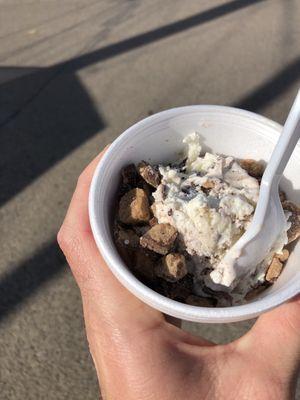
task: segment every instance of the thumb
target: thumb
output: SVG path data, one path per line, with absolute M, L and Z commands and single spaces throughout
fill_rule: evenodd
M 267 313 L 261 316 L 248 334 L 248 344 L 253 345 L 253 355 L 257 358 L 262 358 L 270 368 L 271 365 L 273 372 L 277 371 L 282 378 L 291 378 L 296 372 L 299 366 L 300 360 L 300 295 L 297 295 L 294 299 Z
M 79 179 L 63 224 L 58 234 L 58 242 L 65 255 L 77 282 L 81 292 L 86 319 L 87 329 L 91 331 L 100 331 L 101 335 L 112 337 L 112 332 L 122 327 L 124 332 L 136 334 L 136 330 L 146 330 L 153 326 L 159 326 L 164 320 L 162 314 L 143 303 L 127 291 L 112 274 L 106 265 L 95 243 L 90 225 L 88 211 L 88 195 L 93 173 L 103 153 L 101 153 L 84 170 Z

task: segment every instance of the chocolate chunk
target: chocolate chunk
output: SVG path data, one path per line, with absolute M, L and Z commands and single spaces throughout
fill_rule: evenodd
M 207 195 L 209 195 L 210 191 L 215 187 L 215 183 L 211 180 L 208 179 L 207 181 L 202 184 L 201 185 L 201 190 Z
M 152 228 L 153 226 L 158 224 L 158 221 L 156 217 L 152 217 L 149 221 L 149 224 Z
M 149 164 L 143 161 L 138 165 L 138 169 L 139 173 L 146 182 L 155 188 L 159 186 L 161 179 L 161 177 L 158 170 L 153 167 Z
M 173 214 L 173 210 L 171 209 L 169 209 L 167 214 L 169 215 L 167 216 L 172 216 Z
M 264 172 L 264 166 L 259 162 L 255 160 L 251 159 L 243 159 L 245 160 L 240 160 L 239 163 L 242 168 L 247 171 L 248 174 L 253 177 L 258 178 L 262 177 L 262 176 Z
M 266 276 L 265 278 L 267 282 L 272 282 L 272 283 L 277 280 L 277 279 L 281 273 L 283 268 L 283 263 L 275 256 L 274 256 L 270 265 L 267 271 Z
M 122 197 L 123 195 L 129 191 L 137 186 L 138 182 L 138 174 L 136 168 L 133 163 L 129 165 L 125 166 L 121 171 L 122 181 L 118 191 L 118 198 Z
M 290 201 L 285 201 L 282 205 L 284 210 L 290 211 L 291 215 L 288 220 L 291 224 L 291 226 L 287 232 L 288 239 L 288 243 L 290 243 L 297 239 L 300 235 L 300 208 Z
M 287 249 L 283 249 L 282 254 L 276 254 L 276 257 L 282 262 L 286 262 L 289 257 L 289 251 Z
M 204 307 L 213 307 L 216 305 L 216 301 L 214 299 L 205 297 L 201 297 L 194 295 L 190 295 L 186 298 L 185 302 L 190 305 Z
M 207 179 L 207 181 L 202 184 L 201 187 L 203 187 L 205 189 L 213 189 L 215 187 L 215 183 L 211 180 Z
M 140 238 L 140 245 L 162 255 L 166 255 L 171 248 L 177 236 L 177 232 L 175 228 L 169 224 L 164 223 L 162 224 L 158 224 L 154 226 L 144 235 Z
M 133 188 L 137 186 L 138 176 L 136 168 L 134 164 L 130 164 L 121 169 L 123 170 L 121 172 L 122 178 L 122 182 L 124 185 L 128 185 L 132 187 L 130 188 Z
M 275 254 L 270 265 L 269 265 L 268 269 L 266 273 L 266 278 L 265 276 L 266 281 L 272 283 L 277 280 L 281 273 L 283 268 L 283 265 L 287 260 L 289 256 L 289 252 L 287 249 L 283 249 L 282 254 Z
M 126 224 L 136 224 L 148 222 L 150 218 L 150 214 L 149 203 L 146 193 L 143 189 L 136 188 L 131 190 L 124 195 L 121 199 L 119 205 L 119 217 L 120 221 Z
M 173 282 L 177 281 L 181 279 L 188 273 L 186 265 L 185 258 L 182 254 L 176 253 L 170 253 L 164 256 L 161 263 L 157 265 L 155 271 L 158 276 L 168 281 Z

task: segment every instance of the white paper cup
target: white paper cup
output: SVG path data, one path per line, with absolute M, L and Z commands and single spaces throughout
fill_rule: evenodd
M 112 272 L 127 289 L 147 304 L 169 315 L 185 320 L 209 323 L 221 323 L 238 321 L 252 318 L 279 305 L 300 292 L 300 242 L 296 245 L 281 275 L 274 285 L 262 293 L 259 297 L 244 305 L 221 308 L 207 308 L 188 305 L 166 298 L 147 287 L 134 276 L 120 257 L 114 244 L 111 227 L 114 200 L 120 180 L 120 172 L 122 167 L 130 163 L 137 163 L 143 160 L 156 163 L 178 160 L 178 155 L 183 149 L 182 138 L 194 131 L 199 132 L 202 138 L 203 149 L 240 158 L 250 158 L 267 161 L 282 129 L 280 125 L 266 118 L 247 111 L 228 107 L 203 105 L 176 108 L 153 115 L 139 122 L 128 129 L 113 142 L 96 169 L 90 190 L 89 205 L 90 221 L 95 240 L 99 249 Z M 289 199 L 297 203 L 300 199 L 300 147 L 298 144 L 285 171 L 281 186 Z

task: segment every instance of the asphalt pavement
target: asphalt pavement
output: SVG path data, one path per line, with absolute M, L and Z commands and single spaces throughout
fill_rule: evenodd
M 100 150 L 133 123 L 153 113 L 173 107 L 192 104 L 216 104 L 231 105 L 257 112 L 282 123 L 300 83 L 300 2 L 296 0 L 163 0 L 63 0 L 0 0 L 0 263 L 0 400 L 28 400 L 95 399 L 99 397 L 98 385 L 85 338 L 80 297 L 68 267 L 56 243 L 56 234 L 62 221 L 79 173 Z M 221 343 L 243 334 L 254 321 L 223 325 L 185 324 L 186 329 Z

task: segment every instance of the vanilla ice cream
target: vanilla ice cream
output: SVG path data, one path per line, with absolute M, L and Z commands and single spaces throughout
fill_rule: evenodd
M 159 223 L 168 223 L 175 227 L 178 232 L 181 247 L 189 256 L 189 268 L 194 277 L 195 291 L 198 295 L 203 295 L 203 289 L 225 291 L 231 295 L 233 303 L 240 301 L 255 283 L 263 280 L 266 267 L 273 255 L 267 255 L 263 263 L 252 270 L 250 274 L 241 281 L 235 282 L 235 287 L 225 288 L 216 288 L 210 274 L 217 266 L 226 253 L 243 234 L 251 221 L 259 195 L 259 181 L 246 172 L 233 157 L 213 154 L 208 152 L 201 156 L 201 146 L 199 133 L 192 133 L 184 139 L 184 143 L 187 147 L 187 158 L 183 163 L 159 167 L 159 171 L 162 177 L 160 185 L 153 194 L 154 202 L 152 206 L 153 212 Z M 286 233 L 281 241 L 275 250 L 280 253 L 285 243 Z

